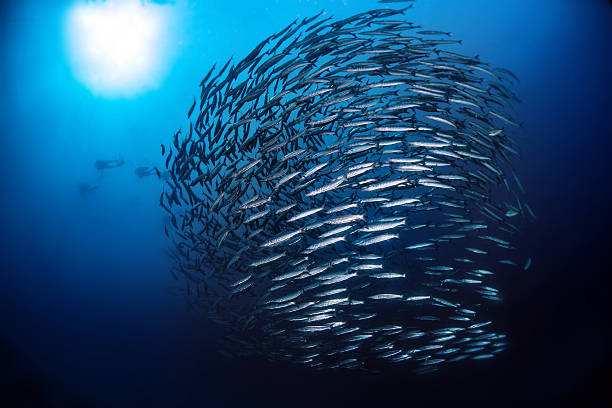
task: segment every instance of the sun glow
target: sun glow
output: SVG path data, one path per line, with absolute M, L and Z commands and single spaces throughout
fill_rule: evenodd
M 156 87 L 161 79 L 166 51 L 164 49 L 168 7 L 137 1 L 115 1 L 109 0 L 76 4 L 70 11 L 66 23 L 68 48 L 75 76 L 95 93 L 108 96 L 128 96 Z

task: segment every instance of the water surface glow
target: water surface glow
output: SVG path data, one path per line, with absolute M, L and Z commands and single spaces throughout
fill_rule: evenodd
M 94 94 L 106 96 L 131 96 L 156 87 L 162 79 L 166 56 L 163 39 L 167 36 L 170 7 L 144 2 L 128 0 L 120 1 L 109 0 L 75 4 L 69 11 L 66 20 L 66 37 L 70 61 L 75 77 L 89 88 Z

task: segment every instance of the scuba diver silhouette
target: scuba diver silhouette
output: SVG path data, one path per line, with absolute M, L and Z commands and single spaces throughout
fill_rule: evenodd
M 94 163 L 94 167 L 100 171 L 105 170 L 103 169 L 115 168 L 123 166 L 125 163 L 122 156 L 120 155 L 119 159 L 115 160 L 96 160 Z

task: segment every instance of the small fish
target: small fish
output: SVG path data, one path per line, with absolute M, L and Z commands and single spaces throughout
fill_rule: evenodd
M 368 297 L 369 299 L 378 300 L 389 300 L 400 299 L 404 296 L 396 294 L 394 294 L 382 293 L 384 294 L 378 294 L 372 295 Z
M 387 241 L 393 239 L 399 239 L 399 235 L 397 234 L 382 234 L 371 237 L 361 239 L 354 241 L 355 246 L 356 245 L 363 246 L 366 246 Z
M 189 119 L 194 110 L 194 109 L 196 105 L 196 100 L 194 96 L 194 101 L 192 105 L 189 109 L 187 116 L 187 119 Z M 163 156 L 163 153 L 162 154 Z

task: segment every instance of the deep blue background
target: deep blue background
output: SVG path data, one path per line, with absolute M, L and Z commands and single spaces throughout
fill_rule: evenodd
M 512 278 L 506 287 L 501 320 L 511 339 L 510 348 L 497 359 L 447 368 L 434 376 L 418 376 L 399 370 L 375 377 L 346 373 L 321 373 L 257 361 L 223 361 L 215 354 L 214 333 L 206 322 L 186 312 L 182 299 L 168 295 L 170 261 L 165 254 L 164 219 L 157 202 L 161 184 L 152 178 L 138 179 L 133 172 L 135 166 L 159 164 L 159 144 L 181 125 L 201 78 L 213 63 L 246 55 L 259 41 L 297 17 L 311 16 L 323 9 L 338 18 L 379 6 L 374 0 L 178 1 L 172 6 L 179 17 L 171 34 L 176 37 L 169 73 L 157 89 L 132 98 L 106 98 L 93 95 L 73 77 L 64 46 L 63 19 L 72 2 L 2 1 L 0 28 L 0 212 L 1 216 L 0 327 L 0 400 L 15 406 L 310 406 L 388 406 L 438 403 L 510 405 L 512 401 L 544 401 L 555 405 L 610 404 L 611 347 L 610 316 L 612 153 L 612 4 L 605 0 L 506 0 L 418 0 L 406 18 L 431 29 L 450 31 L 464 42 L 462 51 L 513 71 L 522 79 L 516 90 L 523 101 L 518 114 L 524 124 L 523 158 L 518 166 L 529 202 L 539 218 L 524 231 L 520 247 L 535 260 L 531 269 Z M 92 164 L 97 159 L 114 159 L 122 153 L 128 165 L 99 176 Z M 81 181 L 100 185 L 91 197 L 80 197 L 76 187 Z

